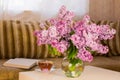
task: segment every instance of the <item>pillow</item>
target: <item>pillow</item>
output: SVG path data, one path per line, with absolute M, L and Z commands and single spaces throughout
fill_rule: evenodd
M 40 29 L 39 24 L 40 23 L 33 21 L 35 22 L 31 22 L 25 23 L 21 21 L 3 20 L 5 21 L 0 21 L 0 58 L 14 58 L 18 57 L 27 58 L 41 58 L 50 57 L 52 56 L 48 54 L 48 49 L 46 45 L 40 46 L 37 45 L 36 41 L 36 37 L 34 35 L 34 31 L 38 29 L 38 30 Z
M 31 11 L 23 11 L 23 12 L 11 18 L 11 20 L 17 20 L 25 22 L 34 21 L 35 21 L 35 22 L 40 20 L 40 16 L 37 14 Z

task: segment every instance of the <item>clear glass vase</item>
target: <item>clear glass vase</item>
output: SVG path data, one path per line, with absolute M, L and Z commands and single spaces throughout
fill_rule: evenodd
M 74 63 L 76 64 L 70 63 L 70 60 L 66 58 L 64 58 L 62 62 L 62 69 L 67 77 L 74 78 L 75 78 L 80 76 L 84 69 L 84 65 L 82 61 L 80 62 Z

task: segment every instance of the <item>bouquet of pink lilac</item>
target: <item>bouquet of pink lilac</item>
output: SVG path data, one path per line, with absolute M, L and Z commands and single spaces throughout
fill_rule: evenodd
M 35 31 L 35 34 L 37 38 L 37 41 L 38 45 L 47 44 L 48 44 L 49 48 L 51 53 L 55 55 L 59 55 L 60 53 L 66 55 L 67 57 L 71 62 L 72 64 L 73 60 L 80 61 L 86 61 L 91 62 L 93 59 L 92 53 L 94 52 L 98 53 L 105 54 L 109 51 L 108 47 L 102 44 L 101 41 L 104 40 L 112 39 L 113 38 L 115 33 L 116 33 L 116 30 L 111 28 L 109 25 L 96 25 L 96 24 L 91 22 L 90 19 L 90 17 L 88 15 L 83 17 L 83 19 L 79 21 L 75 21 L 73 20 L 74 16 L 74 13 L 67 10 L 66 9 L 63 5 L 59 11 L 58 16 L 49 20 L 45 23 L 41 23 L 40 26 L 41 30 L 39 31 Z

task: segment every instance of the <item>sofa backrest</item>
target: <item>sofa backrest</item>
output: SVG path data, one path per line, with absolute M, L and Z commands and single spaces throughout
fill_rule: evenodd
M 53 57 L 53 55 L 50 55 L 48 52 L 48 50 L 47 45 L 38 46 L 36 42 L 36 37 L 34 36 L 34 32 L 35 30 L 39 30 L 40 29 L 39 26 L 39 22 L 33 22 L 35 21 L 30 22 L 14 21 L 11 20 L 7 21 L 4 20 L 3 22 L 1 19 L 0 24 L 0 58 L 15 58 L 19 57 L 26 58 L 40 58 Z M 105 43 L 109 46 L 110 52 L 106 55 L 109 56 L 115 56 L 120 55 L 120 35 L 119 37 L 120 31 L 120 22 L 118 21 L 119 22 L 104 21 L 95 22 L 98 24 L 107 24 L 111 25 L 111 27 L 115 28 L 117 32 L 114 38 L 114 39 L 106 41 Z M 99 54 L 94 54 L 97 55 Z
M 18 57 L 27 58 L 42 58 L 47 57 L 49 56 L 47 46 L 45 45 L 41 46 L 37 46 L 36 39 L 35 35 L 34 37 L 34 32 L 35 30 L 39 30 L 39 23 L 37 22 L 31 21 L 33 22 L 25 22 L 27 23 L 20 21 L 14 21 L 8 20 L 10 21 L 0 21 L 0 58 L 14 58 Z

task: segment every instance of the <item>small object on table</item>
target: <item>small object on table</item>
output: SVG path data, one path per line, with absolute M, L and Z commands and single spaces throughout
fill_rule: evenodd
M 53 65 L 53 62 L 51 61 L 45 60 L 41 60 L 43 61 L 38 61 L 38 65 L 41 70 L 41 71 L 46 72 L 50 71 Z

